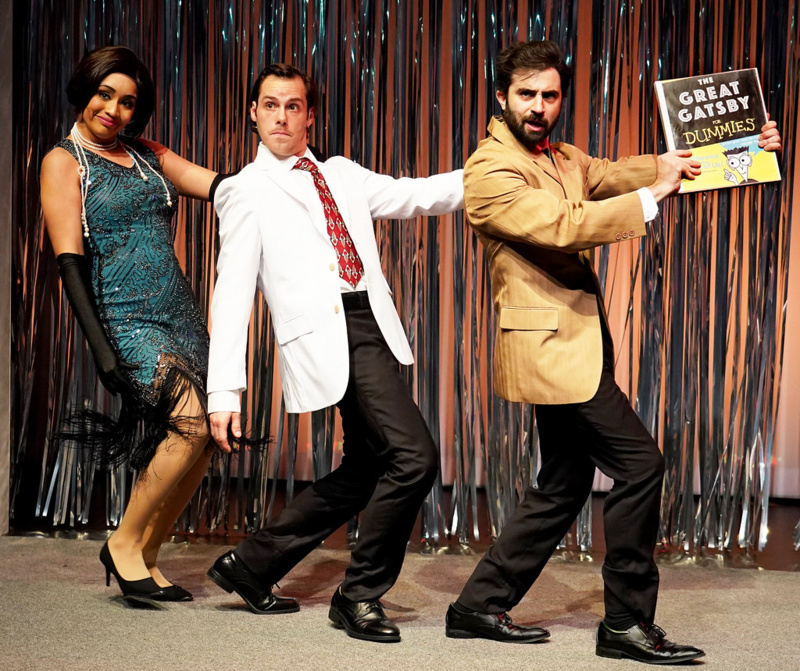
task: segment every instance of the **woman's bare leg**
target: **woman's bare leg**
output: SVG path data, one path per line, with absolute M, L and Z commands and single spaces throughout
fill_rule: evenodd
M 108 539 L 108 547 L 120 576 L 126 580 L 137 580 L 151 577 L 143 556 L 145 537 L 148 528 L 176 489 L 204 454 L 209 434 L 202 406 L 193 387 L 185 395 L 186 400 L 176 408 L 176 414 L 186 417 L 197 417 L 192 435 L 187 437 L 172 433 L 159 445 L 153 458 L 145 471 L 137 481 L 119 527 Z
M 143 551 L 143 559 L 151 575 L 159 586 L 165 587 L 171 584 L 161 573 L 156 565 L 159 551 L 161 546 L 173 529 L 175 522 L 190 500 L 201 483 L 208 469 L 213 452 L 206 449 L 200 455 L 195 462 L 169 495 L 151 519 L 144 534 Z

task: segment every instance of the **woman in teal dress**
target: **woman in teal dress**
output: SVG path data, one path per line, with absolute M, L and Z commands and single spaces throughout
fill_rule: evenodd
M 208 338 L 206 325 L 175 255 L 171 231 L 178 195 L 209 199 L 219 178 L 215 173 L 183 159 L 155 142 L 136 139 L 149 121 L 154 105 L 154 89 L 149 73 L 133 52 L 123 47 L 106 47 L 90 52 L 81 60 L 66 90 L 77 117 L 69 135 L 45 156 L 41 171 L 41 198 L 46 227 L 57 259 L 64 289 L 91 349 L 101 381 L 112 392 L 122 395 L 122 407 L 118 419 L 85 410 L 72 415 L 62 436 L 94 450 L 102 464 L 127 463 L 141 471 L 122 520 L 101 550 L 100 558 L 106 569 L 106 581 L 113 573 L 124 595 L 138 600 L 189 601 L 192 594 L 165 579 L 156 565 L 159 548 L 207 471 L 211 453 L 205 405 Z

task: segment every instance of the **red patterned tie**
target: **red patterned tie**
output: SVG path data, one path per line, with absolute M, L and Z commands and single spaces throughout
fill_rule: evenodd
M 359 256 L 337 206 L 327 185 L 316 164 L 307 158 L 301 157 L 292 168 L 307 171 L 311 174 L 327 220 L 327 231 L 336 252 L 340 276 L 353 287 L 357 285 L 364 273 L 363 266 Z

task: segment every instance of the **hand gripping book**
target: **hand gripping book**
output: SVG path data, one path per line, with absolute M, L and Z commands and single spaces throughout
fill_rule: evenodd
M 693 157 L 702 163 L 702 174 L 694 180 L 683 179 L 680 192 L 684 193 L 766 182 L 779 181 L 781 177 L 775 152 L 767 152 L 758 146 L 758 138 L 767 116 L 757 69 L 744 69 L 715 74 L 660 81 L 655 83 L 655 90 L 668 150 L 691 149 Z

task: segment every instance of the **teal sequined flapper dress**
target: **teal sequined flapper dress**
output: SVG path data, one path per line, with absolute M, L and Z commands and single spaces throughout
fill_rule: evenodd
M 136 166 L 124 167 L 87 150 L 88 186 L 85 204 L 89 232 L 85 252 L 91 259 L 92 274 L 91 279 L 99 316 L 109 339 L 122 359 L 139 367 L 126 373 L 137 392 L 134 398 L 124 397 L 120 417 L 111 422 L 94 412 L 90 422 L 83 418 L 80 430 L 69 436 L 98 450 L 103 461 L 118 463 L 127 459 L 136 468 L 146 465 L 169 430 L 181 431 L 173 416 L 178 397 L 192 384 L 204 403 L 208 356 L 209 338 L 204 319 L 175 255 L 171 222 L 178 196 L 175 188 L 163 174 L 157 157 L 150 148 L 139 142 L 126 141 L 163 179 L 144 166 L 145 181 Z M 72 141 L 64 140 L 58 145 L 77 158 Z M 174 205 L 168 206 L 165 185 Z

